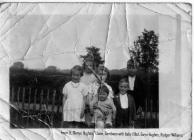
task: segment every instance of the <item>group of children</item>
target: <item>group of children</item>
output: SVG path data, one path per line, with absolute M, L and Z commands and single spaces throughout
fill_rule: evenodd
M 87 66 L 82 69 L 82 67 L 78 65 L 74 66 L 71 70 L 71 81 L 70 81 L 64 85 L 63 92 L 63 127 L 78 128 L 86 128 L 84 127 L 92 128 L 90 127 L 105 128 L 117 127 L 120 128 L 129 128 L 134 126 L 134 122 L 136 118 L 136 111 L 135 102 L 133 96 L 129 92 L 129 84 L 127 78 L 121 78 L 118 85 L 119 90 L 119 94 L 114 94 L 111 86 L 106 83 L 107 76 L 109 76 L 109 70 L 103 66 L 99 66 L 95 73 L 88 63 Z M 84 73 L 83 71 L 84 68 Z

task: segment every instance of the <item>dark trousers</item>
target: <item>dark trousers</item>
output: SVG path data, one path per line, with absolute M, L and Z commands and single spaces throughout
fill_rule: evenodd
M 129 113 L 128 109 L 120 109 L 117 114 L 116 119 L 116 127 L 123 128 L 128 128 L 129 126 Z
M 71 122 L 63 122 L 63 128 L 86 128 L 87 127 L 84 122 L 79 122 L 73 121 Z

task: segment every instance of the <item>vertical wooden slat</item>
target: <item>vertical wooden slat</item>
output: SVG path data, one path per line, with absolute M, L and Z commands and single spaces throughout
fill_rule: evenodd
M 20 91 L 20 87 L 18 87 L 17 94 L 17 104 L 19 108 L 19 103 Z
M 30 112 L 30 107 L 31 95 L 31 90 L 33 89 L 29 88 L 28 101 L 28 112 Z
M 22 109 L 24 109 L 25 97 L 25 87 L 23 87 L 22 98 Z
M 22 104 L 21 108 L 22 112 L 21 113 L 21 126 L 24 126 L 25 128 L 25 118 L 23 118 L 26 114 L 22 111 L 25 111 L 24 107 L 25 97 L 25 87 L 23 87 L 22 90 L 22 99 L 21 103 L 22 101 L 21 106 Z
M 19 109 L 19 99 L 20 95 L 19 97 L 20 93 L 20 87 L 18 87 L 16 97 L 16 104 L 18 105 L 15 107 Z M 16 114 L 15 119 L 16 117 L 16 123 L 19 124 L 20 113 L 17 111 Z
M 54 114 L 55 101 L 56 91 L 55 89 L 53 93 L 52 104 L 52 109 L 51 122 L 51 126 L 53 126 L 54 115 L 55 113 Z
M 31 94 L 31 88 L 29 88 L 28 97 L 28 116 L 27 123 L 27 127 L 29 127 L 30 117 L 29 118 L 30 114 L 30 108 Z
M 40 97 L 41 95 L 40 102 L 40 106 L 39 110 L 41 111 L 43 102 L 43 94 L 44 92 L 42 88 L 41 93 Z
M 34 100 L 33 113 L 35 115 L 37 115 L 37 109 L 36 111 L 37 102 L 37 98 L 36 98 L 38 90 L 37 89 L 36 87 L 34 95 Z M 36 127 L 36 122 L 35 125 Z M 34 122 L 34 121 L 33 120 L 33 122 Z M 33 123 L 33 125 L 34 125 L 34 124 Z
M 55 103 L 56 91 L 57 90 L 54 90 L 52 102 L 52 111 L 54 112 Z
M 34 99 L 34 103 L 33 110 L 36 111 L 36 101 L 37 89 L 35 89 Z
M 62 97 L 61 99 L 61 94 L 58 94 L 57 107 L 57 113 L 59 113 L 59 112 L 61 101 Z
M 46 115 L 45 113 L 46 117 L 46 121 L 47 120 L 49 124 L 51 123 L 48 118 L 49 114 L 48 109 L 49 99 L 49 95 L 50 91 L 51 90 L 47 89 L 46 102 Z
M 43 94 L 43 89 L 41 89 L 40 95 L 37 97 L 40 97 L 39 108 L 40 117 L 39 115 L 38 117 L 41 121 L 42 119 L 42 114 L 41 110 L 42 108 Z M 38 126 L 41 127 L 41 122 L 39 122 Z
M 21 118 L 20 105 L 20 93 L 21 87 L 18 87 L 17 96 L 17 105 L 18 111 L 16 117 L 16 118 L 18 125 L 22 126 L 21 125 Z
M 57 91 L 53 90 L 53 94 L 52 103 L 52 107 L 51 111 L 54 111 L 55 101 L 56 92 Z
M 50 93 L 49 89 L 47 89 L 47 93 L 46 106 L 47 111 L 48 109 L 49 97 L 49 91 Z

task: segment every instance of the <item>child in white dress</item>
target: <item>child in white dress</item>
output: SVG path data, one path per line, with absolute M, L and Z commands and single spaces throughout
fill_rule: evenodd
M 85 102 L 87 93 L 87 89 L 85 85 L 79 81 L 82 74 L 82 70 L 81 66 L 75 65 L 71 70 L 71 78 L 72 78 L 70 82 L 66 83 L 63 89 L 63 96 L 64 94 L 63 101 L 63 127 L 81 127 L 81 124 L 85 122 L 84 116 Z

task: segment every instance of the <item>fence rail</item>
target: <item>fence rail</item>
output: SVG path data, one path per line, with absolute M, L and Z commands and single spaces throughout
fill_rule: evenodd
M 10 112 L 11 123 L 10 123 L 12 128 L 35 128 L 54 127 L 56 128 L 61 127 L 62 117 L 62 96 L 61 92 L 56 89 L 42 89 L 34 87 L 20 87 L 12 86 L 10 90 L 10 101 L 11 105 Z M 153 105 L 158 104 L 158 101 L 154 104 L 154 100 L 150 98 L 146 98 L 145 103 L 145 111 L 143 115 L 138 116 L 137 123 L 137 127 L 140 128 L 157 128 L 159 127 L 158 120 L 159 120 L 158 111 L 154 111 L 153 109 Z
M 11 127 L 25 127 L 23 128 L 30 127 L 60 127 L 59 123 L 56 122 L 61 122 L 61 120 L 60 116 L 62 116 L 62 99 L 61 101 L 62 94 L 57 94 L 57 90 L 51 89 L 40 89 L 29 87 L 11 87 L 10 99 L 10 103 L 11 103 L 13 107 L 12 106 L 10 110 L 11 122 Z

